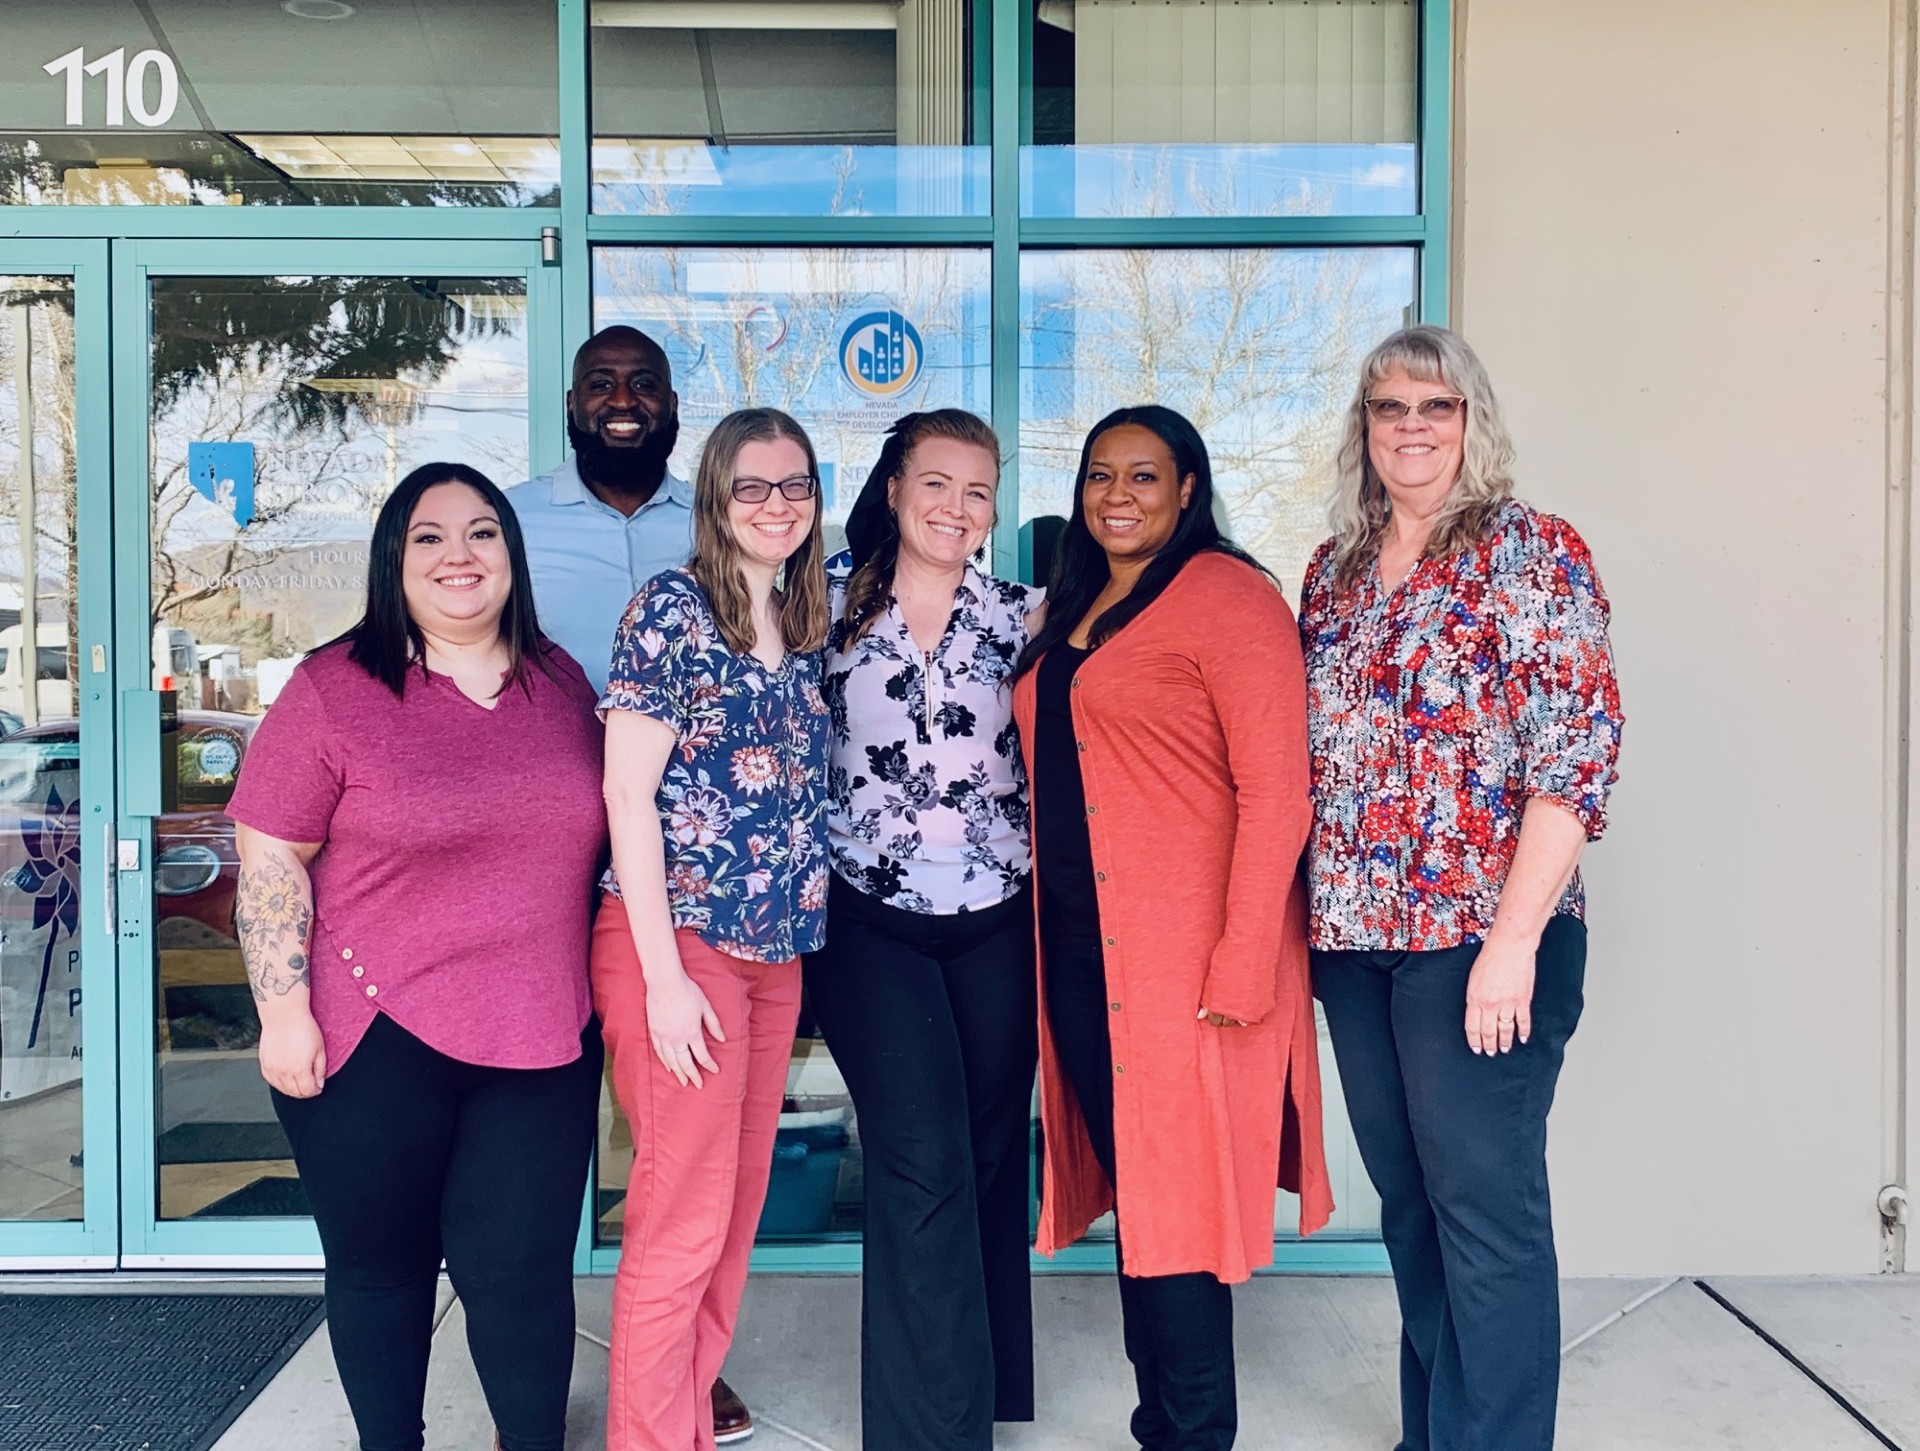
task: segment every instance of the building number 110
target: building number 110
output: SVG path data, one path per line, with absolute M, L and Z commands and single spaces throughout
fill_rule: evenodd
M 160 50 L 149 49 L 138 52 L 129 64 L 124 46 L 87 63 L 83 48 L 77 48 L 42 66 L 49 75 L 65 74 L 65 125 L 76 127 L 84 125 L 84 76 L 105 75 L 106 127 L 124 127 L 128 113 L 143 127 L 159 127 L 171 120 L 177 106 L 179 85 L 176 65 L 172 57 Z M 151 110 L 147 106 L 147 73 L 150 69 L 158 75 L 158 102 Z

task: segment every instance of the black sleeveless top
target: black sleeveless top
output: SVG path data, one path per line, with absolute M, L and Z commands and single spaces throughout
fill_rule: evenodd
M 1043 941 L 1068 945 L 1099 945 L 1099 919 L 1084 788 L 1071 705 L 1073 675 L 1092 652 L 1063 643 L 1048 651 L 1036 668 L 1033 804 L 1034 834 L 1033 853 L 1040 894 L 1040 930 Z

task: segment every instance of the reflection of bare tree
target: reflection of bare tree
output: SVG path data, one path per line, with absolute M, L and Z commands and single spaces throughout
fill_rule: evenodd
M 1382 335 L 1405 320 L 1412 271 L 1406 253 L 1363 250 L 1225 249 L 1204 251 L 1113 250 L 1028 257 L 1027 353 L 1022 448 L 1022 514 L 1064 513 L 1085 431 L 1113 407 L 1155 401 L 1187 413 L 1206 438 L 1231 528 L 1240 542 L 1284 575 L 1295 579 L 1323 531 L 1321 508 L 1340 419 L 1360 356 Z
M 302 507 L 316 485 L 353 483 L 336 463 L 354 437 L 345 421 L 305 430 L 296 472 L 288 468 L 281 450 L 265 449 L 257 453 L 253 520 L 243 529 L 214 517 L 218 511 L 187 481 L 188 442 L 232 442 L 272 436 L 283 411 L 284 381 L 277 371 L 264 372 L 256 358 L 243 356 L 219 364 L 213 375 L 178 393 L 154 423 L 151 625 L 175 624 L 179 615 L 231 591 L 234 576 L 272 567 L 284 553 L 322 535 L 323 524 Z
M 626 320 L 657 336 L 677 363 L 683 427 L 677 465 L 684 474 L 691 467 L 714 421 L 737 406 L 775 406 L 792 413 L 806 426 L 822 459 L 859 472 L 878 454 L 880 436 L 899 414 L 924 406 L 986 406 L 985 265 L 981 253 L 943 249 L 668 249 L 656 252 L 609 252 L 596 259 L 601 325 Z M 862 397 L 841 376 L 840 342 L 848 325 L 863 312 L 879 308 L 904 309 L 921 335 L 927 357 L 918 378 L 900 396 L 885 401 Z M 843 517 L 856 479 L 843 479 L 830 517 Z
M 151 621 L 189 631 L 198 641 L 235 645 L 249 668 L 260 655 L 307 648 L 347 625 L 363 600 L 364 544 L 373 516 L 420 443 L 433 439 L 441 455 L 468 458 L 481 449 L 507 484 L 525 475 L 526 375 L 509 353 L 489 362 L 478 342 L 524 339 L 524 303 L 518 279 L 335 278 L 167 279 L 156 290 Z M 188 444 L 225 441 L 256 444 L 252 518 L 243 525 L 198 492 L 187 476 Z M 495 428 L 420 428 L 434 411 L 488 416 Z M 496 421 L 518 417 L 522 426 L 501 430 Z M 211 319 L 198 311 L 210 299 L 217 308 Z
M 0 290 L 0 450 L 12 453 L 13 464 L 0 499 L 0 575 L 19 588 L 21 617 L 41 621 L 48 595 L 59 601 L 67 656 L 65 674 L 69 680 L 77 677 L 78 595 L 69 587 L 77 568 L 77 482 L 74 445 L 76 421 L 72 284 L 66 280 L 15 277 Z M 36 638 L 40 646 L 53 647 L 60 636 L 53 629 Z

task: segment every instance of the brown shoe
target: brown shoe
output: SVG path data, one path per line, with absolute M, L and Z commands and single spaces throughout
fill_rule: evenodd
M 716 1379 L 711 1391 L 711 1402 L 716 1443 L 721 1445 L 734 1444 L 745 1441 L 753 1435 L 754 1428 L 751 1416 L 745 1404 L 723 1379 Z

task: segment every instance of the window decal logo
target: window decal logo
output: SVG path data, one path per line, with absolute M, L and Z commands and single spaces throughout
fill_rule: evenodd
M 885 400 L 899 397 L 916 382 L 923 363 L 922 341 L 915 326 L 896 310 L 880 310 L 862 315 L 849 326 L 841 339 L 840 356 L 843 375 L 852 387 L 868 397 Z
M 254 445 L 250 442 L 194 442 L 188 444 L 188 477 L 193 487 L 212 503 L 230 513 L 238 527 L 245 528 L 254 516 L 255 462 Z

